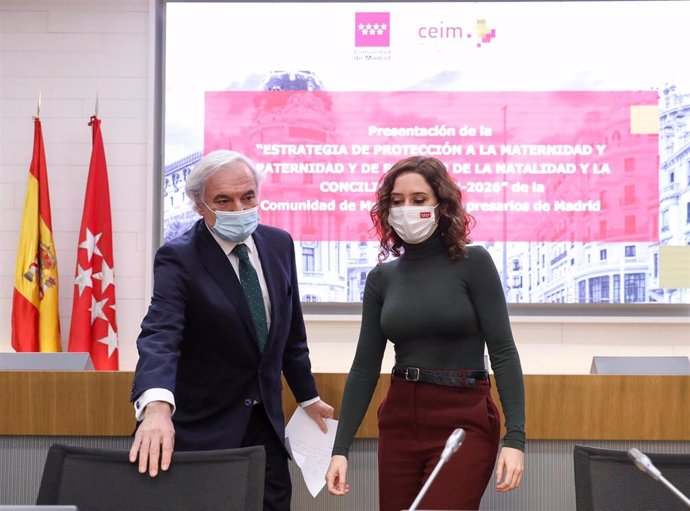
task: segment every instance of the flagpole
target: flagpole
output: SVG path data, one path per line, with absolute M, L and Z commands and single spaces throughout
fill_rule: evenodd
M 95 106 L 95 110 L 94 117 L 98 118 L 99 108 L 99 95 L 98 91 L 96 95 Z
M 37 104 L 36 117 L 36 119 L 40 119 L 41 100 L 41 92 L 39 92 Z

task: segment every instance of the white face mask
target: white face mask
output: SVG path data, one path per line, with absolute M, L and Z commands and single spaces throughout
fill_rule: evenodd
M 394 207 L 390 209 L 389 214 L 388 223 L 400 237 L 404 241 L 411 244 L 415 244 L 420 243 L 426 240 L 432 235 L 436 228 L 438 221 L 435 214 L 435 206 L 408 206 Z

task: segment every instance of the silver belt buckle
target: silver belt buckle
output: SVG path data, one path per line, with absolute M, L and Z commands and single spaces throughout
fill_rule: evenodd
M 420 373 L 420 369 L 416 367 L 406 367 L 404 372 L 405 380 L 408 381 L 415 382 L 419 381 Z

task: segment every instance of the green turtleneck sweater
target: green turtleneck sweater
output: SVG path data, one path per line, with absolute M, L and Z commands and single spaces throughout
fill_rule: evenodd
M 485 344 L 488 350 L 505 418 L 507 431 L 502 445 L 524 450 L 525 436 L 524 388 L 520 361 L 512 335 L 503 289 L 495 266 L 489 254 L 483 247 L 469 246 L 466 258 L 452 261 L 438 232 L 420 244 L 405 244 L 403 256 L 393 261 L 377 265 L 368 275 L 365 287 L 361 328 L 355 357 L 345 387 L 333 454 L 347 456 L 351 442 L 365 414 L 380 375 L 382 360 L 387 341 L 394 343 L 396 364 L 431 369 L 483 369 Z

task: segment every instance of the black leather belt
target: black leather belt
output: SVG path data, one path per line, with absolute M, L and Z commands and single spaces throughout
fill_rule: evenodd
M 431 370 L 414 367 L 395 366 L 392 371 L 392 377 L 411 382 L 422 382 L 440 385 L 456 387 L 467 387 L 471 388 L 475 387 L 477 380 L 489 380 L 488 372 L 484 370 Z

